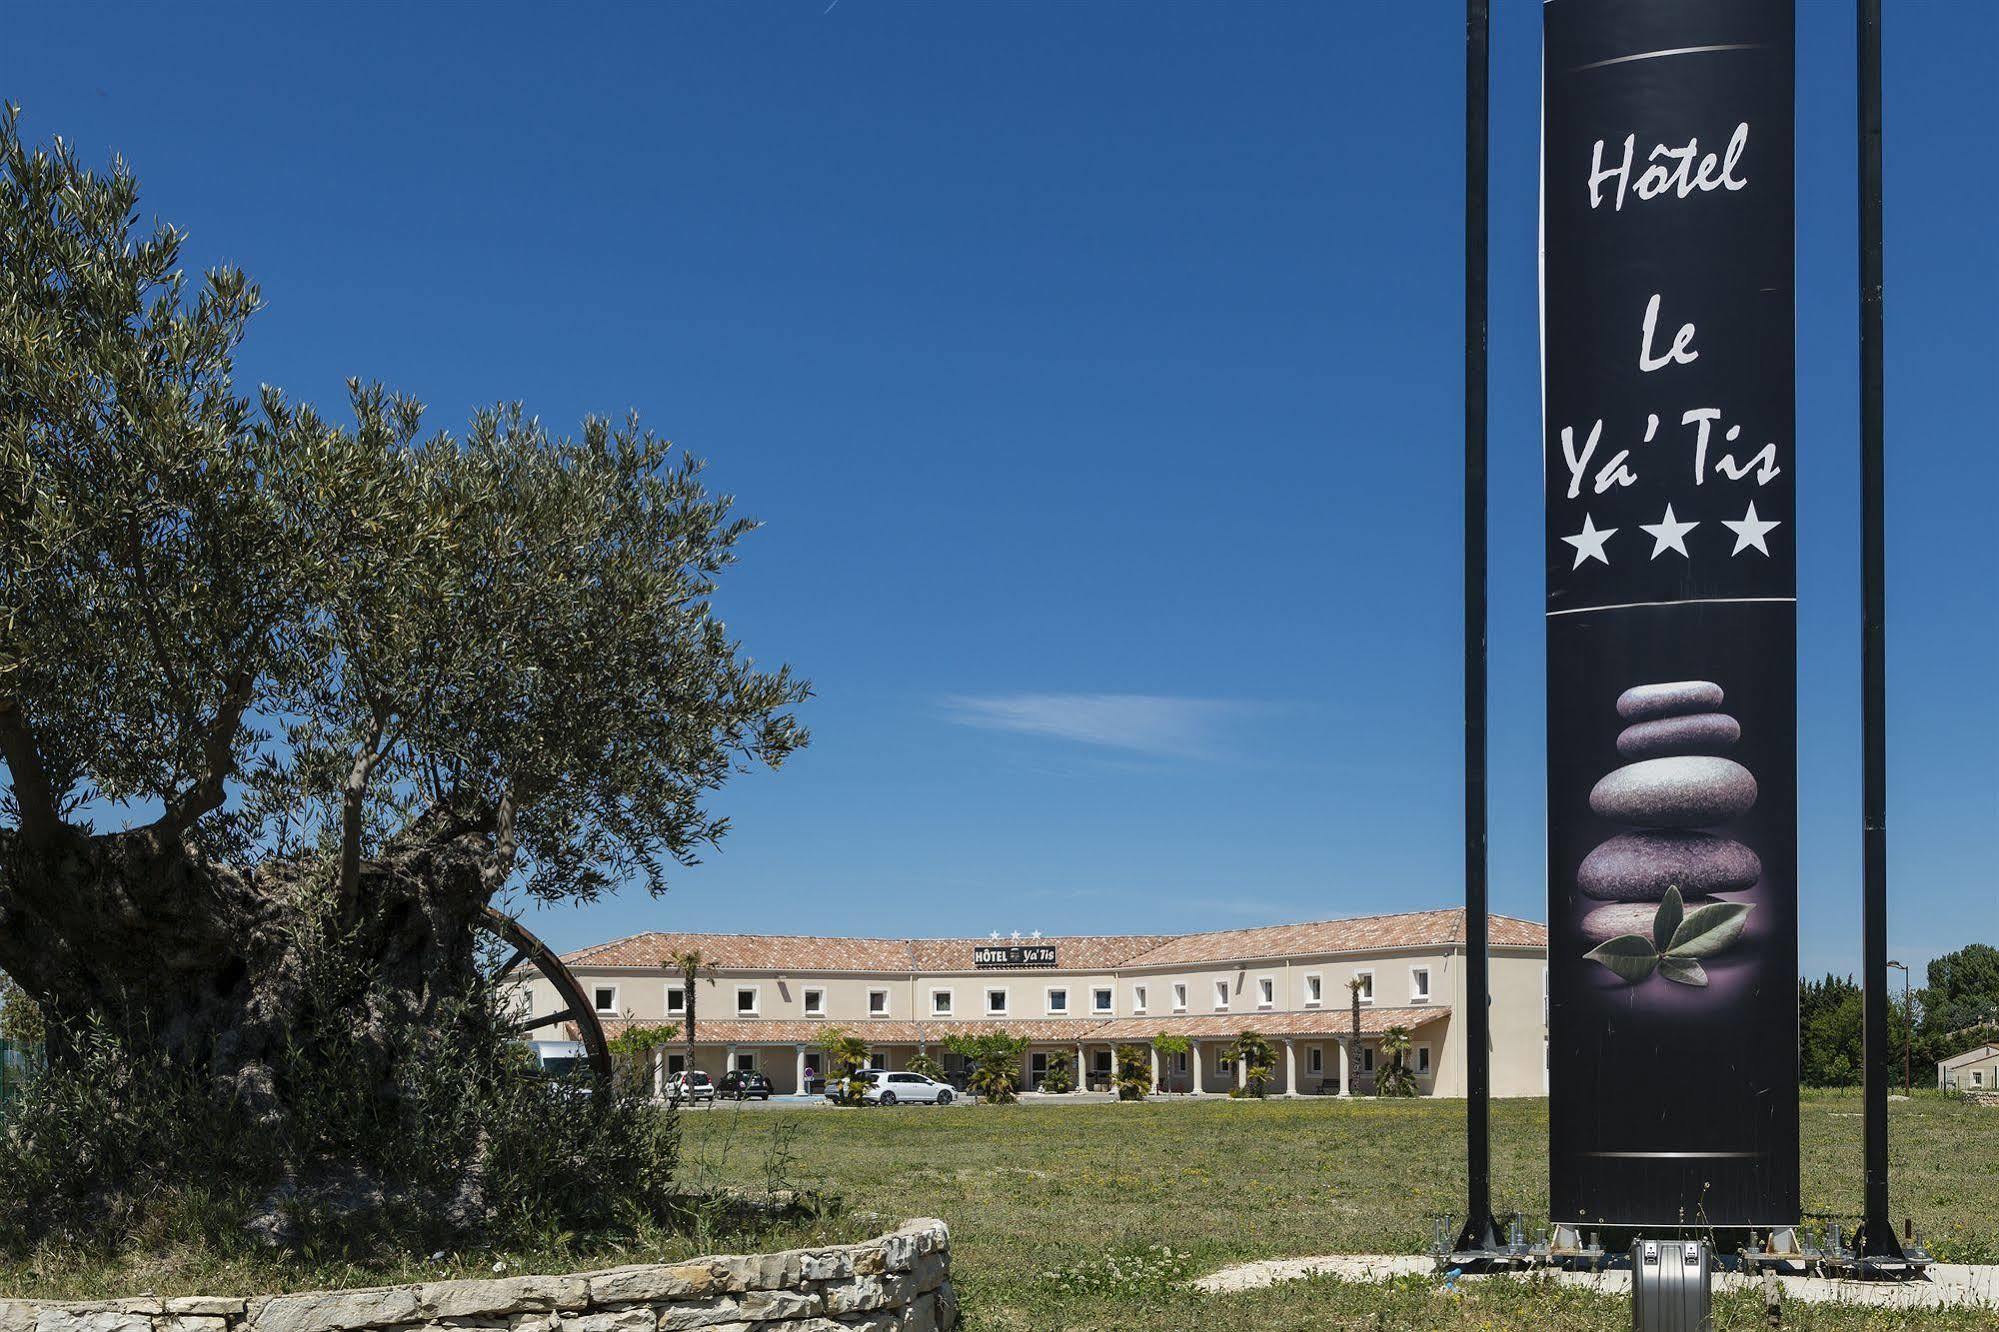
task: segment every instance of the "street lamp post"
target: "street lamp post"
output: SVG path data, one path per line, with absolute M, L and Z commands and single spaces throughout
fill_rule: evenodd
M 1904 977 L 1904 997 L 1905 1031 L 1904 1050 L 1905 1096 L 1912 1094 L 1912 1058 L 1913 1016 L 1909 967 L 1898 961 L 1890 960 L 1887 964 L 1888 968 L 1901 971 Z

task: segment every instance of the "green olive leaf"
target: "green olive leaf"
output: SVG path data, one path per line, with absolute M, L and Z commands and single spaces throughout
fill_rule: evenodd
M 1669 886 L 1658 908 L 1653 925 L 1653 941 L 1656 949 L 1662 952 L 1668 948 L 1682 920 L 1684 913 L 1684 903 L 1677 886 Z
M 1659 972 L 1667 980 L 1690 986 L 1706 987 L 1709 982 L 1704 969 L 1699 962 L 1690 958 L 1663 956 L 1659 962 Z
M 1710 957 L 1723 951 L 1735 942 L 1741 933 L 1753 903 L 1717 902 L 1700 907 L 1686 914 L 1679 924 L 1665 952 L 1677 958 Z
M 1628 981 L 1637 982 L 1648 977 L 1659 963 L 1659 954 L 1650 940 L 1636 933 L 1614 937 L 1591 950 L 1584 957 L 1597 961 Z

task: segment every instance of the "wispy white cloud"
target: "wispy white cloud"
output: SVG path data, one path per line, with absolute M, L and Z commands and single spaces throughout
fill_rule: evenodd
M 987 696 L 955 695 L 943 700 L 947 718 L 961 725 L 1046 737 L 1156 757 L 1179 758 L 1213 758 L 1226 750 L 1230 729 L 1259 705 L 1223 700 L 1135 694 L 1095 693 L 1019 693 Z

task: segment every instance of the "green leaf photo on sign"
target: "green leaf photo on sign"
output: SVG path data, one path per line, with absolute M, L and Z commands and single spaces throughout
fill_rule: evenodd
M 1628 981 L 1637 982 L 1648 977 L 1659 963 L 1659 955 L 1651 941 L 1637 934 L 1628 934 L 1613 938 L 1597 946 L 1585 955 L 1588 959 L 1597 961 Z
M 1697 987 L 1707 987 L 1708 981 L 1704 969 L 1699 962 L 1689 958 L 1665 956 L 1659 960 L 1659 972 L 1666 980 Z
M 1700 907 L 1686 914 L 1677 927 L 1665 952 L 1676 958 L 1710 957 L 1726 949 L 1741 935 L 1751 903 L 1718 902 Z
M 1656 949 L 1663 952 L 1667 949 L 1681 923 L 1684 912 L 1683 900 L 1677 886 L 1669 886 L 1657 910 L 1653 926 L 1653 942 Z

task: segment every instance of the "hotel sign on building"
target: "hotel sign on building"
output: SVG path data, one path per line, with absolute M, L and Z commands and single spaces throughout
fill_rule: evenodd
M 1108 1086 L 1119 1046 L 1141 1046 L 1156 1063 L 1154 1086 L 1166 1093 L 1225 1094 L 1245 1077 L 1227 1052 L 1245 1031 L 1266 1037 L 1275 1053 L 1272 1092 L 1281 1095 L 1368 1095 L 1385 1060 L 1384 1037 L 1408 1038 L 1407 1060 L 1421 1095 L 1460 1096 L 1466 1087 L 1462 1028 L 1453 1018 L 1466 1006 L 1464 912 L 1433 910 L 1192 934 L 1069 935 L 1009 938 L 877 938 L 648 932 L 577 950 L 563 958 L 606 1030 L 695 1022 L 693 1065 L 712 1074 L 753 1067 L 782 1095 L 813 1086 L 823 1076 L 828 1029 L 865 1041 L 876 1066 L 899 1071 L 920 1054 L 960 1076 L 949 1038 L 998 1032 L 1024 1040 L 1020 1085 L 1032 1092 L 1058 1065 L 1081 1070 L 1085 1086 Z M 1531 1097 L 1544 1093 L 1547 930 L 1536 922 L 1495 915 L 1490 921 L 1493 1094 Z M 567 1006 L 538 978 L 522 998 L 534 1014 L 559 1013 Z M 674 958 L 697 951 L 705 962 L 694 996 Z M 686 1067 L 688 1047 L 675 1040 L 663 1052 L 663 1075 Z M 558 1023 L 532 1035 L 550 1041 L 565 1036 Z
M 1057 950 L 1053 944 L 1011 945 L 995 945 L 975 946 L 973 953 L 974 966 L 981 969 L 1052 968 L 1058 965 Z

